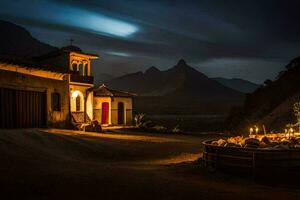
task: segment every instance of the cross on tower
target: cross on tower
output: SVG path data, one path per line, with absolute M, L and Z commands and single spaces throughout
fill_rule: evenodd
M 70 43 L 71 47 L 74 41 L 71 37 L 70 39 Z

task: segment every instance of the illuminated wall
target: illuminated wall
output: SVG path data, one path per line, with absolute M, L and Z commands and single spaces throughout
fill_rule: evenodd
M 116 97 L 115 97 L 111 104 L 111 120 L 112 124 L 118 124 L 118 103 L 120 102 L 124 103 L 124 115 L 125 119 L 124 120 L 126 125 L 132 125 L 132 98 Z
M 47 98 L 47 125 L 53 127 L 66 127 L 70 121 L 69 116 L 69 92 L 68 81 L 61 74 L 38 70 L 34 69 L 18 68 L 15 66 L 3 64 L 0 64 L 0 87 L 14 89 L 18 90 L 35 91 L 45 91 Z M 61 111 L 52 111 L 52 95 L 53 91 L 60 94 L 60 103 Z M 12 71 L 13 69 L 18 69 L 16 70 L 20 72 Z
M 70 98 L 70 102 L 71 112 L 84 112 L 84 106 L 85 96 L 83 95 L 84 94 L 82 93 L 86 91 L 81 91 L 77 89 L 75 89 L 72 87 L 71 86 L 72 90 L 71 88 Z M 80 109 L 78 111 L 76 108 L 76 99 L 79 98 L 80 98 L 80 107 L 79 105 Z
M 111 124 L 111 109 L 110 111 L 111 105 L 111 98 L 109 97 L 98 97 L 94 96 L 94 101 L 93 105 L 94 105 L 93 109 L 94 115 L 94 119 L 100 122 L 101 124 L 102 118 L 102 103 L 106 102 L 109 103 L 109 124 Z
M 102 116 L 102 103 L 107 102 L 109 103 L 109 124 L 114 125 L 118 125 L 118 103 L 120 102 L 124 103 L 124 114 L 125 120 L 124 118 L 125 125 L 132 125 L 132 98 L 116 97 L 110 98 L 112 97 L 98 97 L 94 96 L 94 119 L 99 121 L 101 124 Z
M 91 93 L 88 93 L 87 97 L 86 110 L 87 108 L 86 112 L 89 118 L 92 119 L 93 119 L 94 115 L 93 117 L 93 92 L 89 92 Z

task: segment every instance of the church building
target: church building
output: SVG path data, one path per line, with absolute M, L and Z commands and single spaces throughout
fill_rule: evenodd
M 10 58 L 0 58 L 0 128 L 52 127 L 67 127 L 71 125 L 78 125 L 88 123 L 93 120 L 97 120 L 101 124 L 105 126 L 122 125 L 132 125 L 132 98 L 134 94 L 122 91 L 111 89 L 103 85 L 98 88 L 94 88 L 94 79 L 91 64 L 94 59 L 98 59 L 98 55 L 83 52 L 80 48 L 70 45 L 27 61 Z

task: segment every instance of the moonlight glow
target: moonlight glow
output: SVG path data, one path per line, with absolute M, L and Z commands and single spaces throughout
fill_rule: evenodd
M 16 11 L 20 17 L 25 19 L 36 20 L 36 16 L 39 15 L 39 21 L 44 22 L 50 23 L 54 25 L 66 26 L 66 27 L 82 29 L 82 30 L 108 36 L 124 37 L 128 37 L 138 31 L 138 27 L 130 23 L 123 19 L 122 20 L 118 18 L 109 16 L 109 14 L 105 14 L 98 12 L 91 11 L 81 8 L 55 2 L 49 2 L 47 1 L 36 4 L 29 4 L 25 1 L 21 0 L 16 2 L 11 2 L 10 7 L 11 9 Z M 0 8 L 0 13 L 10 15 L 7 9 Z M 28 10 L 27 12 L 23 12 L 24 10 Z

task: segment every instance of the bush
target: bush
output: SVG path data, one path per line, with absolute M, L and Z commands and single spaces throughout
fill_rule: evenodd
M 145 114 L 141 113 L 137 114 L 136 114 L 134 118 L 136 128 L 137 127 L 142 127 L 142 126 L 145 121 Z
M 172 129 L 172 133 L 178 133 L 182 131 L 179 129 L 179 125 L 177 125 Z

